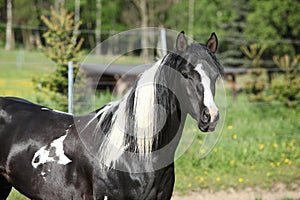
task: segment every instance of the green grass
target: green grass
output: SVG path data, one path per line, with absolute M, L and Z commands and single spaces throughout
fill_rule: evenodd
M 8 200 L 30 200 L 24 196 L 14 189 L 13 189 L 8 198 Z
M 203 142 L 202 136 L 195 125 L 195 122 L 189 118 L 186 125 L 184 135 L 191 134 L 197 134 L 191 146 L 176 162 L 176 179 L 175 190 L 179 192 L 184 193 L 191 189 L 196 190 L 207 188 L 215 190 L 230 188 L 258 187 L 265 188 L 270 188 L 273 184 L 278 182 L 288 184 L 293 183 L 300 184 L 300 176 L 299 172 L 300 166 L 300 133 L 300 108 L 294 109 L 289 109 L 280 104 L 257 104 L 249 103 L 245 95 L 240 94 L 235 102 L 228 96 L 227 109 L 227 114 L 223 131 L 219 141 L 209 155 L 201 159 L 199 157 L 201 151 L 200 147 Z M 24 52 L 24 59 L 25 63 L 18 65 L 18 55 L 20 58 L 20 52 L 16 51 L 8 52 L 0 50 L 0 95 L 9 95 L 18 96 L 35 101 L 35 93 L 31 82 L 32 76 L 41 76 L 50 72 L 54 69 L 52 63 L 39 52 Z M 99 97 L 99 107 L 111 99 L 110 94 L 107 92 L 97 96 Z M 9 200 L 24 200 L 23 196 L 14 191 L 11 194 Z M 125 59 L 127 61 L 119 61 L 122 63 L 130 63 Z M 141 62 L 137 58 L 136 63 Z M 226 94 L 230 95 L 230 91 Z
M 49 73 L 54 70 L 54 64 L 49 61 L 42 53 L 38 52 L 31 52 L 11 51 L 6 51 L 0 48 L 0 95 L 11 96 L 17 96 L 21 97 L 26 98 L 33 101 L 35 100 L 34 86 L 31 79 L 35 76 L 40 76 Z
M 240 95 L 238 100 L 229 102 L 227 109 L 227 115 L 224 128 L 220 139 L 210 154 L 203 159 L 199 159 L 200 151 L 201 138 L 196 138 L 191 147 L 181 158 L 176 161 L 176 190 L 184 193 L 190 189 L 200 189 L 207 188 L 215 190 L 230 188 L 258 187 L 265 188 L 270 188 L 273 184 L 278 182 L 288 184 L 293 183 L 300 184 L 300 176 L 299 172 L 300 162 L 299 158 L 300 154 L 300 121 L 300 109 L 288 109 L 280 104 L 255 104 L 249 103 L 244 95 Z

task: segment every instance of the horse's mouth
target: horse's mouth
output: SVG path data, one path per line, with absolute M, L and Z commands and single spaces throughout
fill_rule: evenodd
M 200 122 L 198 124 L 198 128 L 203 132 L 213 132 L 215 129 L 218 123 L 219 118 L 218 118 L 212 122 L 208 123 L 203 123 L 200 119 Z
M 215 130 L 215 126 L 205 125 L 199 123 L 198 126 L 199 129 L 203 132 L 213 132 Z

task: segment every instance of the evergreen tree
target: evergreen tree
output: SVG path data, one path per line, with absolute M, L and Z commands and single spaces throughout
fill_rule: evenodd
M 73 16 L 72 12 L 71 15 L 62 5 L 58 11 L 52 8 L 51 9 L 51 14 L 50 18 L 43 16 L 41 18 L 46 25 L 48 29 L 43 35 L 43 37 L 45 40 L 45 46 L 38 40 L 38 44 L 47 57 L 56 63 L 56 68 L 54 72 L 45 77 L 41 78 L 37 77 L 33 79 L 37 86 L 37 89 L 41 97 L 37 99 L 40 103 L 47 104 L 50 102 L 54 102 L 57 107 L 55 108 L 65 111 L 67 110 L 68 79 L 68 62 L 73 61 L 74 63 L 78 62 L 82 53 L 80 49 L 83 42 L 83 38 L 77 41 L 77 37 L 79 32 L 80 21 L 78 24 L 74 24 Z M 78 71 L 78 65 L 74 64 L 74 75 L 76 75 Z
M 247 44 L 246 37 L 244 33 L 244 30 L 246 26 L 246 21 L 245 21 L 250 9 L 247 0 L 242 0 L 238 1 L 225 2 L 222 7 L 226 10 L 231 8 L 233 17 L 232 20 L 226 23 L 220 24 L 220 28 L 224 29 L 225 32 L 222 45 L 220 45 L 221 51 L 222 52 L 220 56 L 223 65 L 231 67 L 240 66 L 244 64 L 244 61 L 242 53 L 240 49 L 242 46 Z

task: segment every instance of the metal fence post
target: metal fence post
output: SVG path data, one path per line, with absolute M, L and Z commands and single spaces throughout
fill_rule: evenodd
M 166 30 L 163 28 L 161 28 L 160 31 L 161 40 L 162 52 L 162 53 L 164 57 L 167 53 L 167 49 L 166 34 Z
M 68 63 L 68 113 L 73 114 L 73 79 L 74 81 L 73 72 L 73 63 L 74 62 L 70 61 Z

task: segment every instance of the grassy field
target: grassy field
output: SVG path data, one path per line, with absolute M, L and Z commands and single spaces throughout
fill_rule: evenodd
M 276 183 L 284 183 L 288 187 L 293 184 L 300 184 L 300 120 L 300 108 L 292 109 L 288 109 L 282 104 L 249 103 L 245 94 L 239 94 L 237 99 L 234 102 L 229 95 L 226 107 L 227 114 L 223 131 L 219 141 L 209 155 L 204 158 L 200 159 L 200 147 L 203 142 L 202 134 L 197 129 L 193 120 L 188 119 L 184 134 L 197 134 L 192 145 L 176 162 L 176 180 L 175 189 L 177 192 L 184 193 L 190 190 L 199 190 L 205 188 L 216 190 L 220 190 L 230 188 L 238 188 L 252 187 L 269 188 Z M 11 95 L 23 97 L 34 101 L 35 95 L 31 81 L 32 76 L 39 76 L 53 71 L 53 64 L 46 59 L 41 53 L 26 53 L 23 57 L 24 63 L 19 62 L 20 58 L 20 52 L 6 52 L 0 49 L 0 95 Z M 10 196 L 9 200 L 20 200 L 25 198 L 16 192 L 12 192 Z M 100 98 L 106 101 L 111 98 L 107 93 Z M 99 102 L 100 105 L 105 102 Z
M 176 183 L 175 187 L 177 191 L 184 192 L 190 189 L 200 189 L 207 188 L 215 190 L 234 188 L 256 187 L 265 188 L 271 188 L 274 183 L 285 183 L 288 187 L 292 184 L 300 184 L 300 142 L 299 138 L 300 122 L 300 109 L 287 109 L 283 105 L 261 104 L 257 104 L 249 103 L 244 95 L 240 95 L 238 100 L 230 102 L 227 106 L 227 115 L 224 128 L 220 139 L 210 154 L 203 159 L 199 159 L 199 147 L 202 142 L 201 138 L 196 139 L 193 144 L 188 150 L 176 163 Z M 196 131 L 196 128 L 191 127 L 187 128 Z

